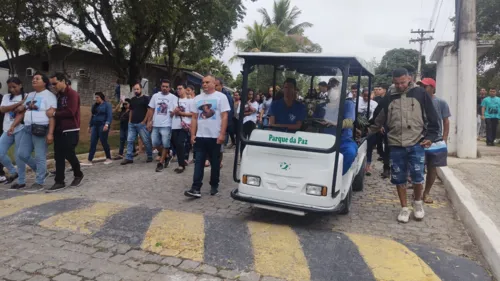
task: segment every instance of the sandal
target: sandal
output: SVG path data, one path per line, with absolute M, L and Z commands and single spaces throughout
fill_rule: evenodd
M 432 204 L 434 203 L 432 197 L 430 195 L 426 195 L 425 197 L 424 195 L 424 203 L 428 204 Z
M 185 168 L 186 167 L 183 166 L 179 167 L 175 169 L 174 168 L 174 173 L 175 171 L 178 175 L 179 174 L 181 173 L 184 172 Z

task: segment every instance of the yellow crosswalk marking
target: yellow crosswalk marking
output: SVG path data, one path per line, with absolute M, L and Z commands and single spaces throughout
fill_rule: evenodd
M 142 249 L 165 255 L 172 256 L 176 256 L 197 261 L 203 261 L 204 253 L 204 220 L 203 215 L 165 210 L 156 215 L 153 219 L 142 244 Z
M 104 224 L 108 218 L 126 208 L 125 205 L 110 203 L 106 203 L 98 202 L 89 207 L 64 213 L 48 218 L 40 223 L 41 226 L 52 229 L 62 229 L 85 234 L 91 234 L 99 230 Z
M 441 280 L 425 262 L 409 249 L 405 246 L 395 241 L 376 237 L 354 234 L 346 234 L 357 246 L 361 255 L 371 270 L 376 280 L 407 281 L 439 281 Z
M 15 197 L 0 201 L 0 218 L 8 216 L 16 213 L 24 209 L 36 206 L 58 200 L 64 199 L 65 197 L 58 195 L 33 194 L 28 195 Z
M 310 273 L 307 261 L 302 249 L 298 236 L 289 226 L 275 225 L 257 222 L 248 222 L 248 226 L 251 237 L 251 241 L 253 246 L 254 256 L 255 270 L 264 275 L 277 277 L 293 281 L 299 281 L 310 280 Z

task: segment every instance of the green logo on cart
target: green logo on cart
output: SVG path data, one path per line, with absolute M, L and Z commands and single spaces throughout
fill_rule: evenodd
M 290 164 L 285 162 L 281 162 L 280 165 L 280 169 L 287 171 L 289 170 L 291 166 Z

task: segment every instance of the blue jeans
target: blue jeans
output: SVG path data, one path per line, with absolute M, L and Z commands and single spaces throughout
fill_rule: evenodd
M 18 174 L 18 184 L 25 184 L 26 179 L 26 175 L 25 171 L 26 169 L 26 165 L 24 161 L 20 158 L 18 152 L 20 144 L 21 139 L 23 135 L 22 130 L 11 136 L 4 132 L 0 137 L 0 161 L 8 170 L 10 175 Z M 17 167 L 17 172 L 7 153 L 9 149 L 15 143 L 15 159 Z M 30 162 L 27 163 L 32 170 L 36 171 L 36 164 L 34 159 L 30 157 Z
M 350 139 L 341 139 L 340 152 L 343 156 L 343 175 L 346 174 L 352 165 L 353 162 L 356 157 L 358 148 L 357 143 L 353 141 L 353 140 L 349 138 Z
M 392 146 L 390 148 L 391 174 L 391 183 L 397 185 L 401 185 L 406 184 L 408 180 L 407 177 L 409 172 L 413 184 L 424 184 L 424 172 L 425 154 L 425 150 L 418 142 L 416 145 L 408 147 Z
M 22 133 L 22 134 L 17 152 L 18 156 L 23 162 L 28 163 L 33 163 L 33 159 L 31 154 L 34 150 L 35 156 L 34 161 L 36 164 L 36 178 L 35 182 L 38 184 L 43 185 L 45 181 L 46 175 L 46 163 L 47 147 L 46 138 L 44 137 L 35 136 L 31 134 L 31 126 L 26 126 L 23 130 L 18 133 Z
M 153 127 L 151 136 L 152 142 L 153 147 L 160 147 L 160 146 L 166 149 L 169 149 L 171 145 L 170 146 L 172 131 L 171 127 Z
M 377 141 L 377 137 L 376 134 L 372 134 L 374 135 L 369 136 L 366 141 L 367 141 L 367 164 L 371 164 L 372 163 L 372 159 L 373 149 L 375 146 Z
M 88 160 L 91 161 L 93 160 L 98 142 L 100 140 L 107 159 L 111 159 L 110 148 L 108 143 L 109 129 L 105 132 L 103 131 L 104 125 L 105 124 L 96 124 L 91 127 L 91 138 L 90 149 L 88 157 Z
M 205 164 L 205 160 L 208 158 L 211 164 L 210 169 L 211 169 L 210 186 L 215 189 L 217 189 L 219 185 L 220 173 L 220 154 L 221 144 L 217 144 L 217 138 L 201 138 L 197 137 L 194 145 L 195 161 L 195 165 L 193 177 L 193 183 L 192 188 L 199 191 L 202 187 L 204 174 Z
M 126 126 L 121 125 L 120 130 L 120 139 L 119 152 L 118 154 L 122 156 L 123 156 L 125 144 L 126 144 L 128 136 L 128 124 L 126 124 Z
M 142 140 L 146 149 L 147 158 L 152 160 L 152 145 L 149 131 L 147 130 L 146 126 L 140 123 L 136 124 L 132 123 L 129 123 L 128 126 L 127 148 L 127 152 L 126 159 L 129 160 L 133 160 L 133 154 L 135 142 L 138 135 Z

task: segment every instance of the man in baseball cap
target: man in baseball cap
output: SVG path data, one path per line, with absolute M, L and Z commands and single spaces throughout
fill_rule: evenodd
M 427 93 L 431 96 L 433 104 L 439 119 L 439 132 L 438 137 L 434 143 L 430 147 L 426 149 L 426 153 L 427 173 L 424 193 L 423 194 L 423 199 L 425 203 L 430 204 L 434 202 L 429 194 L 437 176 L 437 167 L 447 166 L 447 142 L 449 130 L 449 117 L 451 116 L 448 104 L 443 100 L 436 96 L 436 81 L 431 78 L 424 78 L 423 80 L 416 83 L 425 89 Z

